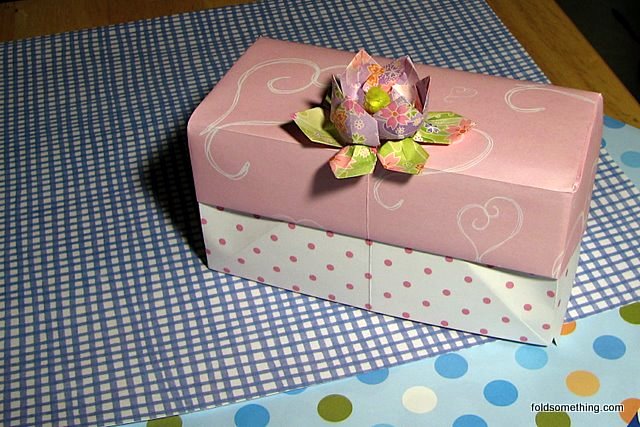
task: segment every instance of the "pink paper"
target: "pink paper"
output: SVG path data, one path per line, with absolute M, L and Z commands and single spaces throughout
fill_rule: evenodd
M 333 73 L 338 74 L 353 57 L 353 53 L 261 38 L 246 52 L 193 113 L 188 128 L 191 156 L 198 201 L 205 203 L 400 246 L 549 277 L 560 277 L 584 232 L 602 132 L 602 100 L 599 94 L 433 67 L 416 65 L 420 78 L 431 75 L 430 111 L 454 111 L 478 123 L 463 140 L 451 146 L 427 146 L 430 158 L 422 175 L 413 177 L 377 170 L 374 175 L 344 180 L 334 179 L 327 162 L 337 150 L 312 144 L 291 124 L 291 114 L 320 103 Z

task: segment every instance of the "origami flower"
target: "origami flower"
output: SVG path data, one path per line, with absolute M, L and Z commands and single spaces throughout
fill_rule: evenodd
M 330 108 L 328 112 L 319 107 L 294 114 L 294 121 L 312 141 L 342 148 L 329 163 L 337 179 L 372 173 L 378 158 L 386 169 L 412 174 L 420 174 L 428 158 L 428 153 L 418 143 L 449 144 L 462 137 L 475 123 L 452 112 L 427 112 L 429 94 L 430 76 L 419 80 L 414 66 L 409 57 L 402 57 L 384 66 L 380 65 L 362 49 L 356 55 L 341 75 L 333 76 L 330 97 Z

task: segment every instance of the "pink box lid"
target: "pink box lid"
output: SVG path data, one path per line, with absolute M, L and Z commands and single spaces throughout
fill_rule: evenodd
M 475 121 L 477 126 L 459 142 L 451 146 L 425 145 L 430 157 L 422 175 L 413 177 L 377 169 L 373 175 L 343 180 L 334 179 L 327 163 L 337 150 L 309 142 L 292 123 L 291 114 L 321 103 L 332 74 L 339 74 L 355 53 L 262 38 L 249 48 L 194 112 L 187 126 L 197 198 L 201 202 L 388 243 L 548 277 L 560 277 L 585 228 L 602 131 L 602 101 L 601 94 L 416 64 L 419 76 L 431 75 L 430 111 L 453 111 Z M 389 61 L 378 57 L 380 64 Z

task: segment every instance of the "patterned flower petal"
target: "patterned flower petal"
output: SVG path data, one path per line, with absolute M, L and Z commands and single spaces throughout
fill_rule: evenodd
M 419 96 L 416 89 L 416 85 L 418 82 L 418 75 L 413 63 L 409 57 L 405 56 L 394 61 L 386 66 L 385 67 L 386 73 L 393 74 L 393 76 L 389 76 L 387 85 L 392 84 L 391 89 L 393 98 L 402 97 L 414 105 Z
M 294 121 L 300 129 L 311 141 L 336 147 L 342 147 L 339 141 L 340 137 L 335 127 L 329 119 L 327 111 L 319 107 L 316 107 L 311 109 L 299 112 L 294 115 Z
M 364 50 L 360 50 L 355 56 L 346 68 L 345 72 L 340 77 L 340 81 L 342 85 L 342 89 L 346 97 L 354 99 L 358 99 L 358 92 L 371 73 L 370 68 L 381 68 L 375 60 Z
M 394 100 L 388 105 L 379 111 L 373 116 L 377 122 L 380 139 L 399 140 L 414 135 L 419 128 L 423 120 L 423 115 L 409 102 L 405 99 L 401 97 Z
M 400 141 L 390 141 L 382 145 L 377 154 L 381 163 L 386 169 L 414 175 L 420 174 L 424 167 L 427 161 L 429 156 L 422 146 L 416 143 L 410 138 L 406 138 Z
M 448 145 L 463 138 L 475 124 L 472 120 L 467 119 L 460 115 L 452 112 L 429 112 L 413 138 L 416 142 Z
M 416 83 L 416 88 L 418 95 L 416 102 L 416 107 L 424 116 L 426 113 L 428 108 L 429 98 L 430 80 L 430 76 L 428 76 Z
M 378 124 L 376 120 L 364 110 L 362 106 L 352 99 L 346 99 L 336 107 L 332 117 L 332 121 L 335 126 L 343 144 L 356 144 L 377 147 L 380 143 L 378 131 Z
M 361 145 L 351 145 L 342 148 L 329 162 L 331 168 L 336 178 L 340 179 L 360 176 L 372 173 L 375 167 L 376 159 L 375 149 Z

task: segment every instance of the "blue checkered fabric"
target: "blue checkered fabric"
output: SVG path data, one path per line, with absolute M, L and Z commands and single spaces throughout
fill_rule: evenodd
M 483 342 L 487 339 L 398 320 L 272 288 L 207 270 L 202 260 L 204 251 L 187 150 L 185 126 L 191 111 L 240 55 L 259 35 L 355 51 L 362 46 L 376 55 L 397 56 L 408 53 L 418 62 L 542 82 L 547 79 L 483 1 L 407 0 L 368 2 L 338 0 L 287 2 L 279 0 L 207 11 L 1 44 L 2 180 L 1 291 L 0 295 L 3 425 L 106 425 L 181 413 L 338 378 L 377 367 L 388 366 Z M 632 283 L 638 268 L 638 193 L 604 153 L 575 296 L 569 313 L 573 318 L 586 315 L 638 297 L 637 283 Z

